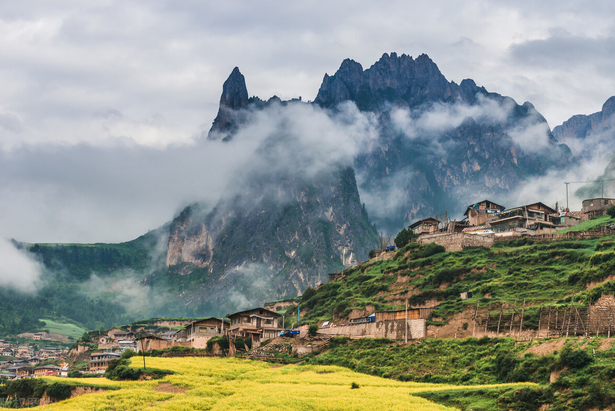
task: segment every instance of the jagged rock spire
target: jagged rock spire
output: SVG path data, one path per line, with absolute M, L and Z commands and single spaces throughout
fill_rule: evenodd
M 229 139 L 236 130 L 239 122 L 241 121 L 241 110 L 247 107 L 248 103 L 248 94 L 244 76 L 241 73 L 238 67 L 235 67 L 223 85 L 223 89 L 220 101 L 219 110 L 217 115 L 208 134 L 208 139 L 221 139 L 225 140 Z

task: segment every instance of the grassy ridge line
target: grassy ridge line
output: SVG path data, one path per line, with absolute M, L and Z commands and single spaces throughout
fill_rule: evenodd
M 431 314 L 444 323 L 453 315 L 479 303 L 483 307 L 502 303 L 519 304 L 526 298 L 527 327 L 536 327 L 538 306 L 544 304 L 568 304 L 574 295 L 575 301 L 586 305 L 595 301 L 603 293 L 614 293 L 615 284 L 609 281 L 588 291 L 588 284 L 604 281 L 610 275 L 615 274 L 615 236 L 583 240 L 560 241 L 540 245 L 528 239 L 499 243 L 491 249 L 474 249 L 455 252 L 444 252 L 443 247 L 434 244 L 420 245 L 413 242 L 397 252 L 392 259 L 381 261 L 371 261 L 347 271 L 341 280 L 325 284 L 317 289 L 306 289 L 300 304 L 303 321 L 308 322 L 345 318 L 354 309 L 363 309 L 370 303 L 378 310 L 401 309 L 407 294 L 411 293 L 410 301 L 411 305 L 420 305 L 431 299 L 438 299 L 443 302 Z M 472 299 L 460 300 L 460 292 L 471 291 L 473 295 Z M 287 310 L 286 315 L 293 315 L 297 311 L 292 307 Z

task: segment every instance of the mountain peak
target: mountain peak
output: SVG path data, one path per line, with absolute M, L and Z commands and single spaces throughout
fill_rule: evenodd
M 325 76 L 322 85 L 314 102 L 323 107 L 332 107 L 344 101 L 354 101 L 361 110 L 368 111 L 380 111 L 392 103 L 400 106 L 411 107 L 417 107 L 425 103 L 447 100 L 454 95 L 459 97 L 459 86 L 453 83 L 449 83 L 439 70 L 436 64 L 425 54 L 421 54 L 416 60 L 405 54 L 399 56 L 394 51 L 389 54 L 384 53 L 381 58 L 368 69 L 364 71 L 360 64 L 350 59 L 345 59 L 336 73 L 332 76 Z
M 235 67 L 223 85 L 223 89 L 220 101 L 219 110 L 217 115 L 208 134 L 208 139 L 220 139 L 227 140 L 235 131 L 241 114 L 237 111 L 247 107 L 248 103 L 248 94 L 244 76 L 241 73 L 238 67 Z
M 615 96 L 612 96 L 603 104 L 602 109 L 602 119 L 603 121 L 607 121 L 615 112 Z
M 248 94 L 244 76 L 241 73 L 238 67 L 235 67 L 223 85 L 223 90 L 220 101 L 220 104 L 232 109 L 246 108 L 248 101 Z

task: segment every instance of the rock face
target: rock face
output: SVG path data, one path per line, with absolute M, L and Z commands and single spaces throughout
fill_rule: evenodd
M 553 134 L 558 141 L 578 147 L 579 154 L 591 155 L 595 147 L 599 144 L 603 146 L 603 150 L 611 150 L 615 148 L 615 112 L 615 96 L 608 99 L 604 104 L 601 111 L 588 115 L 576 115 L 553 129 Z
M 240 72 L 238 67 L 235 67 L 228 78 L 223 85 L 223 91 L 220 100 L 219 110 L 208 135 L 208 139 L 228 139 L 236 132 L 237 128 L 242 122 L 245 119 L 241 110 L 246 108 L 248 104 L 248 94 L 244 76 Z
M 404 54 L 398 57 L 396 53 L 385 54 L 370 69 L 364 70 L 360 64 L 350 59 L 344 60 L 339 70 L 332 76 L 325 75 L 319 91 L 314 103 L 324 107 L 332 107 L 346 100 L 354 101 L 361 110 L 382 110 L 384 105 L 395 105 L 404 107 L 417 107 L 426 102 L 444 101 L 467 94 L 471 98 L 476 92 L 477 86 L 471 82 L 466 83 L 463 88 L 453 83 L 449 83 L 441 73 L 436 65 L 427 55 L 423 54 L 416 59 Z
M 288 120 L 280 121 L 256 154 L 262 167 L 247 166 L 243 174 L 236 176 L 223 197 L 212 210 L 199 203 L 188 207 L 170 224 L 166 259 L 167 269 L 148 278 L 148 284 L 159 284 L 176 291 L 186 304 L 215 315 L 277 299 L 301 294 L 305 288 L 326 281 L 326 276 L 355 260 L 366 260 L 368 251 L 377 245 L 377 233 L 367 214 L 383 232 L 394 234 L 415 219 L 446 212 L 451 216 L 460 216 L 465 205 L 487 197 L 498 203 L 528 177 L 540 175 L 555 166 L 565 166 L 570 153 L 566 146 L 557 144 L 545 120 L 530 103 L 517 104 L 513 99 L 489 92 L 469 79 L 458 84 L 447 81 L 433 61 L 425 54 L 416 58 L 388 53 L 366 71 L 354 60 L 345 60 L 334 75 L 325 77 L 314 102 L 282 101 L 275 96 L 266 101 L 256 97 L 248 98 L 245 80 L 236 67 L 224 84 L 219 111 L 208 136 L 210 140 L 231 140 L 237 131 L 254 119 L 253 112 L 273 107 L 268 116 L 276 116 L 284 110 L 306 104 L 332 118 L 344 110 L 343 104 L 355 104 L 359 115 L 374 120 L 378 138 L 366 149 L 362 149 L 348 164 L 332 164 L 314 174 L 294 170 L 300 159 L 290 140 L 296 130 L 288 130 Z M 290 168 L 279 169 L 280 153 L 294 160 Z M 283 144 L 289 144 L 289 150 L 278 150 Z
M 354 60 L 345 60 L 333 76 L 326 75 L 314 103 L 333 110 L 337 105 L 346 101 L 353 101 L 361 111 L 374 113 L 378 118 L 380 127 L 378 143 L 373 150 L 357 157 L 355 164 L 362 198 L 367 204 L 370 215 L 379 228 L 394 233 L 415 219 L 446 213 L 450 216 L 460 216 L 465 205 L 486 197 L 505 202 L 506 197 L 528 176 L 542 175 L 550 168 L 568 163 L 570 152 L 566 146 L 557 144 L 543 116 L 528 102 L 518 105 L 513 99 L 489 92 L 468 78 L 459 84 L 447 81 L 433 61 L 424 54 L 415 59 L 404 54 L 388 53 L 366 71 Z M 398 119 L 399 110 L 407 114 L 407 121 L 411 126 L 411 135 L 400 127 Z M 523 137 L 528 134 L 540 132 L 544 141 L 538 144 Z M 461 112 L 469 113 L 460 121 L 451 121 Z M 378 204 L 387 203 L 386 212 L 379 212 Z
M 308 180 L 295 176 L 280 182 L 271 181 L 263 187 L 263 175 L 255 176 L 246 191 L 225 198 L 211 211 L 204 210 L 198 203 L 188 207 L 171 223 L 167 256 L 168 272 L 148 281 L 174 287 L 181 282 L 181 291 L 190 296 L 191 304 L 218 316 L 238 308 L 261 304 L 265 301 L 300 294 L 309 286 L 315 287 L 321 282 L 327 282 L 327 273 L 338 271 L 355 260 L 366 260 L 368 251 L 377 245 L 377 236 L 360 201 L 353 170 L 349 168 L 342 168 L 330 174 L 322 174 Z

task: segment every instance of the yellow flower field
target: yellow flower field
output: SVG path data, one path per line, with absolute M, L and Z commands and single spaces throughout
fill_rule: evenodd
M 466 386 L 460 387 L 436 384 L 402 382 L 356 373 L 345 368 L 330 366 L 275 366 L 267 363 L 229 358 L 146 358 L 147 366 L 176 372 L 160 380 L 136 382 L 117 382 L 104 379 L 86 380 L 59 378 L 48 378 L 52 380 L 82 382 L 93 382 L 118 389 L 83 395 L 45 407 L 50 410 L 178 410 L 374 410 L 401 410 L 432 411 L 453 409 L 410 395 L 422 391 L 449 390 L 459 388 L 466 389 L 473 388 Z M 141 365 L 140 358 L 134 357 L 131 364 L 136 367 Z M 353 382 L 359 384 L 360 389 L 350 389 Z

